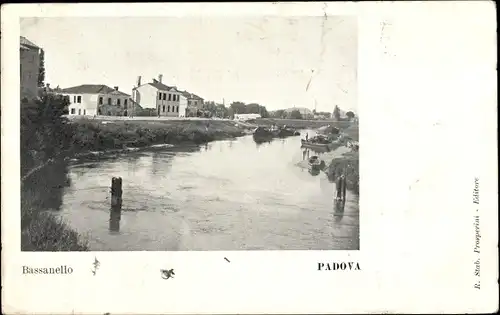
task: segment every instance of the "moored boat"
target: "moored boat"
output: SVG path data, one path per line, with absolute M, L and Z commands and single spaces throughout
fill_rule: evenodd
M 296 131 L 293 129 L 284 127 L 279 129 L 278 132 L 277 136 L 282 138 L 292 136 L 300 135 L 300 132 Z
M 336 141 L 330 142 L 321 142 L 307 141 L 303 139 L 301 139 L 301 143 L 303 148 L 309 148 L 315 150 L 324 151 L 328 151 L 333 150 L 341 146 L 342 146 L 342 144 Z
M 317 171 L 321 170 L 324 166 L 325 165 L 324 161 L 320 160 L 318 156 L 313 156 L 308 159 L 309 169 L 313 171 Z
M 265 142 L 270 141 L 274 138 L 274 134 L 273 131 L 269 130 L 268 128 L 262 127 L 257 127 L 254 131 L 253 133 L 253 137 L 256 142 Z

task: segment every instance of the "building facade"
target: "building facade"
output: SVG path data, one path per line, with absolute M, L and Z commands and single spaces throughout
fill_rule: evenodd
M 129 95 L 120 91 L 118 87 L 111 88 L 105 85 L 94 85 L 86 84 L 82 85 L 63 89 L 58 93 L 69 97 L 70 103 L 68 110 L 70 116 L 92 116 L 96 115 L 115 116 L 128 116 L 133 115 L 134 107 Z
M 34 98 L 38 96 L 38 81 L 40 62 L 40 53 L 41 49 L 35 44 L 24 37 L 20 36 L 20 90 L 21 98 L 27 97 L 28 98 Z
M 189 92 L 187 91 L 181 91 L 182 95 L 187 99 L 187 110 L 186 115 L 191 116 L 196 116 L 198 112 L 204 108 L 204 99 L 197 95 Z
M 132 100 L 140 105 L 143 108 L 148 109 L 154 108 L 157 116 L 162 117 L 182 117 L 186 116 L 186 111 L 188 100 L 175 86 L 168 86 L 162 83 L 162 78 L 161 74 L 157 80 L 153 78 L 153 82 L 140 85 L 134 88 L 132 94 Z
M 234 120 L 239 120 L 243 121 L 255 119 L 261 118 L 261 115 L 259 114 L 234 114 Z

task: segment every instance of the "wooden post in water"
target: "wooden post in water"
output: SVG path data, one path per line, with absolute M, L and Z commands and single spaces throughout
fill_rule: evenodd
M 120 177 L 114 177 L 112 178 L 111 189 L 111 210 L 113 211 L 117 211 L 121 212 L 122 202 L 122 178 Z

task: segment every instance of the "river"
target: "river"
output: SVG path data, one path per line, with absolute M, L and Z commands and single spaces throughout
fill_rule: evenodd
M 234 140 L 218 141 L 195 147 L 158 147 L 145 151 L 131 152 L 102 159 L 83 159 L 73 160 L 68 167 L 69 184 L 62 189 L 62 203 L 56 214 L 88 240 L 91 250 L 123 251 L 146 250 L 166 251 L 190 250 L 359 250 L 359 208 L 358 196 L 348 191 L 345 205 L 334 205 L 333 195 L 335 184 L 330 182 L 324 173 L 312 174 L 303 166 L 308 153 L 300 149 L 300 137 L 276 139 L 269 143 L 256 144 L 251 136 L 244 136 Z M 112 176 L 123 177 L 123 206 L 121 216 L 110 214 L 110 185 Z

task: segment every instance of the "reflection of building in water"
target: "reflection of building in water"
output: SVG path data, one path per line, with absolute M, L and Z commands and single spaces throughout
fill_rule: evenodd
M 110 232 L 119 232 L 120 228 L 121 212 L 122 211 L 115 211 L 111 210 L 110 212 L 109 229 Z

